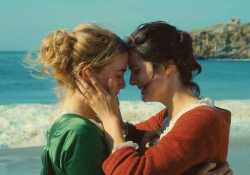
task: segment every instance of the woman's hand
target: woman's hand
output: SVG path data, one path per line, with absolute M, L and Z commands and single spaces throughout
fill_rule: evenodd
M 77 98 L 82 100 L 93 109 L 98 116 L 101 121 L 102 121 L 104 128 L 106 142 L 109 149 L 110 154 L 111 153 L 113 148 L 118 145 L 125 142 L 122 132 L 121 125 L 121 118 L 119 108 L 119 104 L 117 96 L 115 94 L 113 85 L 111 80 L 110 78 L 108 84 L 109 88 L 109 92 L 106 91 L 100 84 L 92 74 L 88 71 L 86 73 L 90 80 L 93 86 L 92 88 L 87 82 L 86 82 L 81 78 L 77 78 L 76 82 L 78 86 L 78 89 L 76 89 L 76 96 Z
M 159 129 L 154 130 L 150 131 L 148 131 L 144 134 L 144 138 L 143 136 L 141 143 L 140 141 L 140 144 L 138 152 L 142 155 L 146 152 L 144 151 L 148 151 L 146 150 L 153 146 L 153 142 L 157 139 L 159 139 L 159 138 L 162 133 L 163 132 L 161 128 Z
M 114 88 L 113 84 L 111 79 L 110 78 L 108 84 L 109 88 L 109 92 L 106 91 L 101 85 L 95 77 L 87 69 L 86 73 L 90 80 L 93 86 L 93 87 L 81 78 L 78 77 L 76 80 L 78 87 L 76 90 L 76 97 L 81 100 L 82 100 L 92 108 L 98 116 L 103 123 L 103 120 L 108 120 L 112 118 L 117 118 L 119 115 L 119 102 L 117 96 L 115 95 Z
M 220 168 L 213 171 L 209 171 L 216 167 L 216 163 L 208 163 L 198 171 L 196 175 L 233 175 L 233 171 L 230 168 L 230 166 L 228 162 L 226 161 Z

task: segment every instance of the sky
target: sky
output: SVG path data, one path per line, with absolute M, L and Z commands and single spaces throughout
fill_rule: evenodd
M 220 23 L 228 23 L 230 18 L 239 17 L 242 23 L 250 23 L 250 0 L 162 0 L 70 0 L 0 0 L 0 51 L 23 50 L 27 51 L 32 50 L 40 50 L 41 42 L 46 35 L 56 30 L 68 28 L 72 30 L 79 24 L 84 22 L 91 21 L 100 22 L 117 33 L 122 38 L 131 34 L 136 27 L 142 23 L 162 20 L 182 30 L 188 31 L 196 29 L 208 27 Z

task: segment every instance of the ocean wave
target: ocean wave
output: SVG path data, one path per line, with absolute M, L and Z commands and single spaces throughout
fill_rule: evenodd
M 56 111 L 61 108 L 60 104 L 17 104 L 13 105 L 0 105 L 0 149 L 16 148 L 21 147 L 41 146 L 46 145 L 46 131 L 50 128 L 52 124 L 50 120 L 54 113 Z M 230 138 L 230 142 L 235 143 L 232 145 L 237 145 L 239 138 L 245 138 L 246 140 L 250 140 L 250 100 L 225 100 L 221 101 L 215 101 L 216 106 L 230 110 L 232 113 L 232 120 Z M 146 103 L 139 101 L 120 101 L 120 107 L 122 115 L 125 120 L 135 124 L 140 122 L 149 118 L 165 107 L 159 103 Z

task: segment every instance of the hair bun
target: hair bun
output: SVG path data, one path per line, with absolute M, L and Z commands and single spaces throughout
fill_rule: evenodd
M 57 69 L 61 71 L 64 71 L 66 68 L 71 58 L 71 53 L 75 43 L 74 37 L 71 36 L 67 33 L 68 29 L 64 29 L 66 30 L 58 30 L 56 31 L 52 34 L 46 37 L 43 41 L 41 49 L 41 52 L 43 59 L 47 65 L 49 65 L 53 70 Z M 59 68 L 58 66 L 59 64 Z

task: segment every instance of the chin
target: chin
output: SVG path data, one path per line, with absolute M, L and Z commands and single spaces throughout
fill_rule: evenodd
M 159 102 L 159 100 L 152 98 L 149 97 L 151 96 L 147 96 L 143 95 L 142 98 L 143 101 L 146 102 Z
M 150 102 L 150 99 L 148 98 L 146 98 L 148 97 L 143 95 L 142 98 L 143 101 L 146 102 Z

